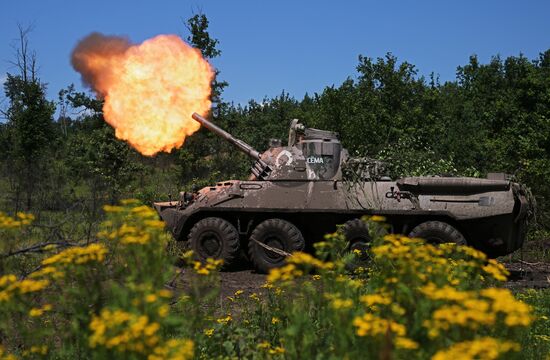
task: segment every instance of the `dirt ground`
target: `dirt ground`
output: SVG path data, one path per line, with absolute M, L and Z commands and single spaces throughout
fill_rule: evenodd
M 239 290 L 244 291 L 243 296 L 248 296 L 254 293 L 259 293 L 263 291 L 262 286 L 266 281 L 266 275 L 257 273 L 250 269 L 240 269 L 233 271 L 224 271 L 220 273 L 220 285 L 221 291 L 219 295 L 220 299 L 226 299 L 230 296 L 234 296 L 235 292 Z M 181 274 L 175 278 L 169 283 L 169 287 L 179 292 L 179 291 L 184 292 L 189 289 L 189 285 L 191 282 L 191 276 L 197 276 L 188 270 L 180 269 Z
M 243 290 L 245 295 L 247 295 L 261 291 L 261 287 L 266 281 L 266 275 L 256 273 L 251 270 L 241 270 L 239 271 L 221 273 L 222 296 L 231 296 L 238 290 Z
M 524 261 L 509 263 L 505 263 L 505 265 L 510 272 L 509 280 L 505 286 L 511 288 L 550 288 L 550 263 L 537 262 L 533 263 Z
M 514 289 L 531 288 L 539 289 L 544 288 L 550 288 L 550 263 L 541 263 L 515 262 L 505 264 L 510 272 L 509 281 L 503 286 Z M 263 290 L 261 286 L 266 283 L 266 275 L 257 273 L 249 269 L 238 269 L 240 270 L 222 272 L 220 278 L 221 292 L 219 296 L 222 301 L 229 296 L 233 296 L 236 291 L 240 290 L 244 291 L 243 296 L 248 296 L 253 293 L 261 293 Z M 192 276 L 184 271 L 173 284 L 175 288 L 184 291 L 189 283 L 189 276 Z

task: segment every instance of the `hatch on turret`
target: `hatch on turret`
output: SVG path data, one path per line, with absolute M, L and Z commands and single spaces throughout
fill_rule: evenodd
M 338 133 L 310 128 L 306 128 L 302 137 L 300 137 L 297 145 L 301 148 L 306 160 L 308 179 L 323 180 L 333 180 L 339 173 L 341 160 L 342 146 L 338 138 Z

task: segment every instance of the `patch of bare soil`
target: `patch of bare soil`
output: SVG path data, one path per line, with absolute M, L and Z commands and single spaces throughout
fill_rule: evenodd
M 510 273 L 509 280 L 505 286 L 511 288 L 550 288 L 550 263 L 540 262 L 534 262 L 518 261 L 520 262 L 505 263 L 506 268 L 508 269 Z
M 230 296 L 234 295 L 236 291 L 241 290 L 243 291 L 243 296 L 248 296 L 253 293 L 261 292 L 261 287 L 266 281 L 266 275 L 257 273 L 252 270 L 246 269 L 248 270 L 241 270 L 221 272 L 220 275 L 220 298 L 225 299 Z M 186 269 L 178 269 L 181 273 L 168 284 L 170 288 L 174 289 L 177 291 L 184 291 L 188 290 L 194 276 L 200 276 L 193 273 L 193 271 Z
M 509 281 L 504 286 L 510 288 L 533 288 L 537 289 L 550 287 L 550 263 L 539 262 L 535 263 L 520 261 L 521 262 L 505 263 L 506 268 L 510 271 Z M 249 269 L 237 269 L 239 270 L 221 272 L 219 281 L 220 291 L 219 297 L 221 302 L 225 303 L 228 297 L 234 296 L 235 292 L 239 290 L 243 291 L 243 297 L 247 297 L 253 293 L 259 293 L 263 292 L 261 287 L 266 281 L 266 275 L 257 273 Z M 179 269 L 182 273 L 174 279 L 170 286 L 178 292 L 187 290 L 191 281 L 191 276 L 197 276 L 189 270 Z

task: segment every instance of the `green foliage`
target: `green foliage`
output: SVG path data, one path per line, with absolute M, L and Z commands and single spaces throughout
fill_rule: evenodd
M 427 145 L 424 145 L 419 138 L 414 138 L 407 137 L 399 139 L 392 147 L 388 147 L 382 150 L 378 153 L 377 158 L 385 162 L 389 175 L 394 178 L 401 176 L 428 176 L 432 175 L 457 176 L 470 176 L 479 177 L 479 172 L 472 168 L 466 169 L 459 172 L 456 167 L 452 158 L 443 158 Z
M 9 74 L 4 85 L 5 94 L 9 101 L 9 106 L 5 114 L 7 122 L 3 128 L 5 145 L 3 153 L 5 172 L 11 182 L 14 195 L 15 208 L 19 209 L 23 195 L 26 210 L 31 208 L 34 195 L 39 191 L 43 178 L 47 176 L 49 168 L 46 163 L 52 154 L 53 146 L 57 140 L 53 122 L 54 104 L 46 100 L 45 91 L 45 86 L 36 79 L 26 79 L 20 75 L 13 75 Z
M 108 194 L 108 199 L 110 203 L 114 203 L 125 190 L 135 177 L 140 168 L 139 163 L 132 161 L 131 157 L 134 153 L 127 144 L 116 139 L 114 133 L 113 129 L 105 124 L 102 124 L 100 128 L 92 130 L 89 134 L 78 134 L 70 139 L 68 146 L 72 151 L 68 155 L 68 160 L 71 171 L 77 176 L 85 181 L 89 182 L 92 192 L 99 193 L 104 192 Z
M 14 262 L 6 262 L 15 251 L 0 254 L 2 273 L 0 280 L 0 329 L 2 335 L 1 356 L 7 347 L 9 352 L 22 357 L 45 358 L 57 358 L 184 359 L 192 358 L 193 342 L 180 337 L 182 321 L 170 313 L 170 302 L 174 294 L 163 286 L 173 274 L 172 259 L 165 253 L 169 235 L 163 231 L 164 223 L 158 220 L 155 211 L 134 201 L 124 201 L 122 206 L 105 206 L 108 216 L 93 242 L 76 244 L 67 248 L 61 243 L 47 244 L 36 244 L 41 253 L 39 264 L 29 273 L 18 273 L 19 265 Z M 32 222 L 32 216 L 20 214 L 17 219 L 0 216 L 0 244 L 10 240 L 2 235 L 3 230 L 16 231 Z M 18 235 L 25 238 L 25 232 Z
M 298 252 L 289 257 L 285 266 L 271 271 L 261 289 L 239 290 L 223 299 L 220 295 L 220 260 L 194 261 L 192 251 L 180 255 L 186 267 L 177 270 L 166 250 L 169 237 L 154 210 L 134 200 L 125 200 L 118 206 L 105 206 L 106 217 L 93 241 L 67 247 L 60 244 L 39 244 L 38 266 L 22 273 L 17 262 L 3 262 L 15 251 L 0 247 L 0 330 L 3 334 L 0 354 L 34 358 L 161 359 L 218 358 L 357 359 L 366 357 L 432 359 L 456 358 L 457 352 L 465 358 L 536 359 L 549 352 L 549 291 L 527 291 L 514 297 L 510 290 L 498 286 L 506 276 L 505 267 L 472 248 L 447 244 L 437 247 L 416 239 L 387 234 L 379 216 L 367 219 L 373 242 L 366 264 L 364 254 L 346 252 L 349 243 L 341 233 L 331 234 L 315 246 L 318 257 Z M 31 241 L 28 230 L 34 218 L 26 213 L 13 218 L 0 214 L 0 246 L 14 236 L 25 244 Z
M 535 320 L 530 330 L 521 340 L 525 358 L 535 358 L 539 357 L 543 354 L 550 354 L 550 335 L 548 329 L 550 329 L 550 290 L 546 289 L 538 290 L 530 289 L 519 293 L 515 296 L 523 301 L 532 306 L 534 310 Z

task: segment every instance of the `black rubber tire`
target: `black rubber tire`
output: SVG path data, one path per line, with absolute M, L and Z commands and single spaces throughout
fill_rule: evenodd
M 368 252 L 370 248 L 372 241 L 369 231 L 368 224 L 360 219 L 353 219 L 348 221 L 343 225 L 341 230 L 343 235 L 345 236 L 349 243 L 349 251 L 352 251 L 356 249 L 361 251 L 360 261 L 369 261 L 369 256 Z
M 361 241 L 362 242 L 369 243 L 372 241 L 371 237 L 369 233 L 368 224 L 360 219 L 353 219 L 346 222 L 342 227 L 342 233 L 351 244 Z
M 280 249 L 288 253 L 298 251 L 302 251 L 305 247 L 305 241 L 299 229 L 294 225 L 288 221 L 281 219 L 273 218 L 261 222 L 253 231 L 248 242 L 248 250 L 250 259 L 258 272 L 265 273 L 274 268 L 280 267 L 285 264 L 285 256 L 277 254 L 267 249 L 256 243 L 256 241 L 263 243 L 271 247 Z
M 466 245 L 467 243 L 463 235 L 454 227 L 447 223 L 439 221 L 428 221 L 418 225 L 409 233 L 409 237 L 420 238 L 424 239 L 427 242 L 433 244 L 454 243 L 458 245 Z
M 205 262 L 207 258 L 222 259 L 224 262 L 223 268 L 227 268 L 239 257 L 240 249 L 239 233 L 235 227 L 231 223 L 224 219 L 216 217 L 208 217 L 197 222 L 191 229 L 188 236 L 189 243 L 198 261 Z

